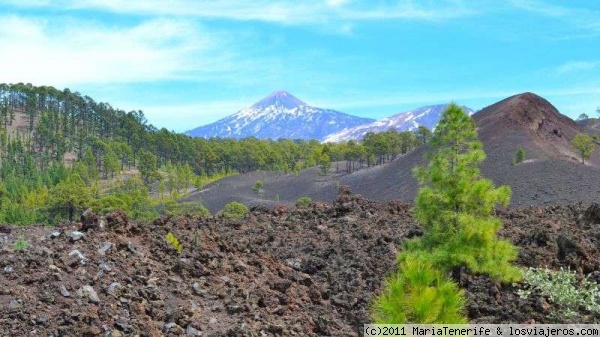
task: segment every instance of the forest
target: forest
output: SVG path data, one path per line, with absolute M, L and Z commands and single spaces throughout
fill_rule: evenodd
M 238 139 L 212 139 L 194 138 L 149 124 L 142 111 L 124 111 L 67 89 L 61 90 L 51 87 L 20 84 L 0 84 L 0 221 L 15 224 L 56 223 L 66 219 L 71 220 L 85 208 L 92 207 L 98 213 L 120 208 L 134 218 L 149 219 L 163 212 L 206 211 L 201 205 L 187 206 L 176 202 L 182 193 L 227 176 L 259 170 L 295 173 L 303 169 L 318 165 L 324 175 L 334 171 L 350 172 L 363 167 L 383 164 L 427 142 L 432 133 L 422 126 L 415 132 L 398 132 L 394 130 L 382 133 L 369 133 L 359 142 L 321 143 L 316 140 L 293 140 L 289 139 L 263 140 L 254 138 Z

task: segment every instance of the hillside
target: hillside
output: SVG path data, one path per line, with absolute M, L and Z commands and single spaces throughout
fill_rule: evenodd
M 281 138 L 292 139 L 313 139 L 322 140 L 328 135 L 344 129 L 372 122 L 373 119 L 358 117 L 332 110 L 313 107 L 305 103 L 286 91 L 276 91 L 253 105 L 216 122 L 196 128 L 186 132 L 189 136 L 208 138 L 216 137 L 223 138 L 239 138 L 254 137 L 261 139 L 277 139 Z
M 560 113 L 546 100 L 532 93 L 525 93 L 513 96 L 485 108 L 473 115 L 478 127 L 479 137 L 483 143 L 487 156 L 481 167 L 483 175 L 498 184 L 506 184 L 512 187 L 513 195 L 511 205 L 520 206 L 584 201 L 589 202 L 600 202 L 600 182 L 597 178 L 600 173 L 600 151 L 595 151 L 587 164 L 583 166 L 569 142 L 581 129 L 575 122 Z M 260 197 L 251 188 L 255 180 L 259 178 L 255 175 L 242 176 L 221 182 L 189 198 L 199 198 L 213 211 L 220 211 L 225 201 L 238 200 L 253 203 L 272 203 L 278 193 L 281 201 L 293 204 L 298 197 L 309 196 L 316 200 L 330 200 L 337 184 L 348 185 L 357 193 L 374 200 L 389 200 L 398 199 L 413 201 L 418 186 L 412 175 L 413 166 L 426 164 L 424 158 L 429 149 L 421 147 L 400 157 L 389 164 L 359 170 L 348 174 L 342 173 L 320 176 L 316 170 L 297 175 L 263 175 L 266 194 Z M 526 162 L 512 166 L 512 160 L 520 146 L 526 150 Z
M 419 126 L 423 126 L 430 130 L 434 129 L 440 118 L 441 114 L 447 106 L 447 104 L 442 104 L 438 105 L 431 105 L 425 106 L 412 110 L 396 114 L 374 122 L 342 130 L 342 131 L 332 134 L 325 138 L 324 142 L 336 142 L 352 140 L 360 140 L 369 132 L 379 133 L 394 129 L 400 132 L 405 131 L 416 131 Z M 469 115 L 474 114 L 473 110 L 467 107 L 463 107 Z

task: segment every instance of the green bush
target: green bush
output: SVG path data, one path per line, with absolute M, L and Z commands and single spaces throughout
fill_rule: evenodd
M 259 193 L 264 190 L 264 185 L 262 180 L 257 180 L 254 185 L 252 189 L 256 192 Z
M 530 297 L 532 292 L 537 290 L 552 303 L 557 304 L 558 310 L 553 313 L 554 318 L 560 319 L 567 318 L 573 318 L 577 315 L 578 309 L 582 306 L 587 310 L 594 313 L 600 313 L 600 290 L 597 283 L 591 281 L 586 277 L 579 279 L 575 271 L 561 269 L 557 271 L 553 271 L 545 268 L 528 268 L 523 273 L 523 281 L 527 289 L 517 291 L 522 298 Z
M 226 204 L 222 211 L 222 215 L 229 218 L 242 218 L 249 210 L 244 204 L 237 202 L 231 202 L 227 204 Z
M 169 232 L 166 236 L 165 238 L 168 243 L 180 253 L 181 253 L 183 247 L 182 244 L 175 235 L 171 232 Z
M 520 147 L 517 151 L 515 159 L 515 163 L 517 164 L 522 163 L 525 159 L 525 151 L 523 147 Z
M 25 238 L 21 236 L 13 243 L 13 249 L 16 251 L 20 251 L 27 250 L 29 247 L 29 243 Z
M 402 261 L 397 272 L 387 279 L 385 290 L 374 302 L 372 316 L 376 324 L 406 324 L 413 323 L 436 324 L 465 324 L 467 320 L 463 313 L 465 300 L 463 291 L 459 289 L 458 285 L 447 277 L 430 263 L 426 255 L 410 254 L 401 254 Z
M 309 197 L 302 197 L 298 199 L 296 203 L 296 206 L 302 208 L 306 208 L 312 203 L 312 199 Z
M 209 217 L 211 216 L 210 212 L 205 206 L 198 202 L 182 202 L 184 203 L 180 203 L 180 209 L 179 207 L 180 214 L 190 215 L 194 215 L 204 217 Z

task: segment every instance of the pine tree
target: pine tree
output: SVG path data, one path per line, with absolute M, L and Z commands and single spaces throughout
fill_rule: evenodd
M 489 274 L 492 278 L 503 281 L 514 281 L 520 277 L 519 271 L 510 264 L 517 256 L 517 249 L 507 241 L 499 239 L 496 234 L 503 223 L 492 215 L 497 204 L 507 206 L 512 192 L 508 186 L 495 187 L 492 181 L 481 177 L 478 166 L 485 158 L 482 143 L 478 141 L 474 121 L 457 105 L 451 104 L 444 112 L 432 138 L 431 143 L 436 149 L 427 168 L 422 167 L 415 169 L 415 174 L 421 186 L 415 201 L 414 211 L 417 219 L 425 228 L 425 235 L 420 239 L 409 243 L 408 249 L 423 249 L 430 252 L 436 266 L 444 270 L 465 266 L 474 272 Z
M 517 249 L 510 243 L 495 236 L 502 223 L 492 215 L 495 207 L 499 204 L 508 205 L 511 190 L 506 186 L 496 188 L 491 181 L 481 177 L 477 166 L 486 158 L 481 144 L 477 139 L 474 121 L 457 105 L 451 104 L 443 113 L 430 143 L 435 148 L 427 168 L 415 168 L 415 174 L 421 186 L 415 201 L 414 213 L 417 219 L 425 229 L 425 234 L 420 238 L 408 241 L 397 258 L 399 270 L 388 278 L 385 289 L 373 304 L 373 318 L 377 323 L 394 324 L 417 323 L 427 324 L 444 323 L 464 323 L 464 296 L 458 285 L 449 278 L 450 271 L 460 267 L 466 267 L 475 273 L 486 273 L 496 280 L 508 282 L 518 280 L 521 272 L 510 263 L 517 257 Z
M 78 211 L 82 211 L 85 207 L 88 207 L 91 201 L 91 193 L 89 189 L 78 174 L 73 173 L 54 187 L 51 194 L 52 198 L 50 201 L 51 207 L 54 211 L 66 215 L 69 221 L 73 221 L 75 213 Z
M 147 151 L 142 151 L 140 154 L 138 169 L 139 169 L 141 177 L 145 184 L 149 184 L 157 180 L 161 177 L 158 171 L 157 162 L 157 157 L 153 154 Z

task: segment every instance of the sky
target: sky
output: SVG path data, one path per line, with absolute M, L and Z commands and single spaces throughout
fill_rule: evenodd
M 0 82 L 53 86 L 61 90 L 67 88 L 124 110 L 143 110 L 149 122 L 157 127 L 182 132 L 220 119 L 254 103 L 276 90 L 286 90 L 310 105 L 378 119 L 425 105 L 454 101 L 477 110 L 511 95 L 529 91 L 548 99 L 564 114 L 574 118 L 584 113 L 594 117 L 600 104 L 600 1 L 498 0 L 277 0 L 0 0 Z

